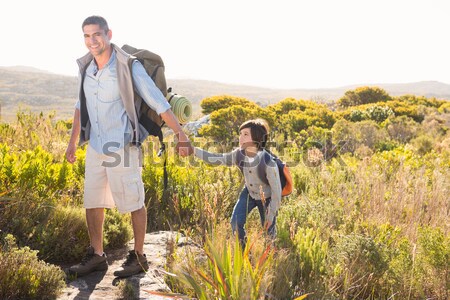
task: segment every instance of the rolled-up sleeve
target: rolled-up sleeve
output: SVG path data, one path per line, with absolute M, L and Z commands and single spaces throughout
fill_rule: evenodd
M 136 90 L 142 98 L 148 105 L 152 109 L 158 114 L 160 114 L 166 111 L 171 108 L 169 103 L 151 78 L 146 72 L 143 66 L 140 62 L 136 60 L 133 64 L 132 71 L 133 80 Z

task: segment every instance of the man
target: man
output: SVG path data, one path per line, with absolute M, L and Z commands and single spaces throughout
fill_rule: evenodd
M 90 140 L 86 155 L 84 197 L 84 204 L 90 243 L 87 253 L 82 262 L 69 268 L 69 272 L 81 276 L 86 275 L 94 271 L 106 270 L 108 266 L 103 248 L 103 235 L 104 209 L 116 206 L 121 213 L 131 213 L 135 244 L 122 267 L 114 272 L 115 276 L 126 277 L 148 270 L 148 263 L 143 249 L 147 223 L 147 213 L 144 204 L 144 192 L 142 178 L 142 168 L 140 162 L 141 149 L 136 146 L 136 141 L 142 141 L 146 134 L 137 123 L 137 115 L 130 113 L 130 107 L 134 108 L 133 99 L 133 87 L 150 107 L 155 110 L 178 137 L 177 149 L 181 156 L 191 155 L 192 149 L 190 143 L 164 97 L 138 61 L 134 62 L 131 73 L 127 64 L 129 55 L 111 42 L 112 34 L 105 19 L 99 16 L 92 16 L 83 21 L 82 27 L 86 47 L 90 50 L 85 56 L 77 60 L 80 68 L 79 83 L 80 92 L 74 115 L 72 134 L 66 152 L 66 158 L 70 163 L 74 163 L 78 137 L 80 145 Z

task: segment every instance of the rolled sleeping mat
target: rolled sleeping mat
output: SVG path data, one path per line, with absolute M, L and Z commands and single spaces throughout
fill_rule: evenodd
M 171 106 L 171 108 L 174 114 L 177 118 L 180 123 L 182 124 L 187 123 L 190 119 L 192 115 L 192 106 L 189 100 L 185 97 L 171 92 L 167 94 L 166 98 Z

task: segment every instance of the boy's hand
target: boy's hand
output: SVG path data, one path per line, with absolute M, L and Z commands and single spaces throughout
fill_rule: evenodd
M 273 222 L 273 218 L 269 219 L 269 217 L 268 210 L 265 217 L 265 223 L 264 227 L 266 231 L 269 229 Z

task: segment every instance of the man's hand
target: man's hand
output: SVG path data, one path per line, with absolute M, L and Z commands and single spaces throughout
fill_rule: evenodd
M 66 158 L 69 163 L 74 163 L 76 160 L 76 154 L 75 156 L 76 150 L 76 144 L 69 144 L 66 150 L 65 154 Z
M 168 110 L 164 112 L 160 115 L 170 129 L 172 129 L 175 135 L 177 140 L 177 144 L 175 148 L 179 155 L 183 156 L 188 156 L 192 154 L 194 150 L 188 138 L 184 132 L 183 132 L 181 127 L 177 119 L 170 108 Z
M 180 155 L 184 157 L 188 156 L 192 154 L 194 150 L 188 138 L 184 132 L 182 131 L 177 134 L 176 134 L 178 141 L 176 146 L 176 150 L 178 153 Z

